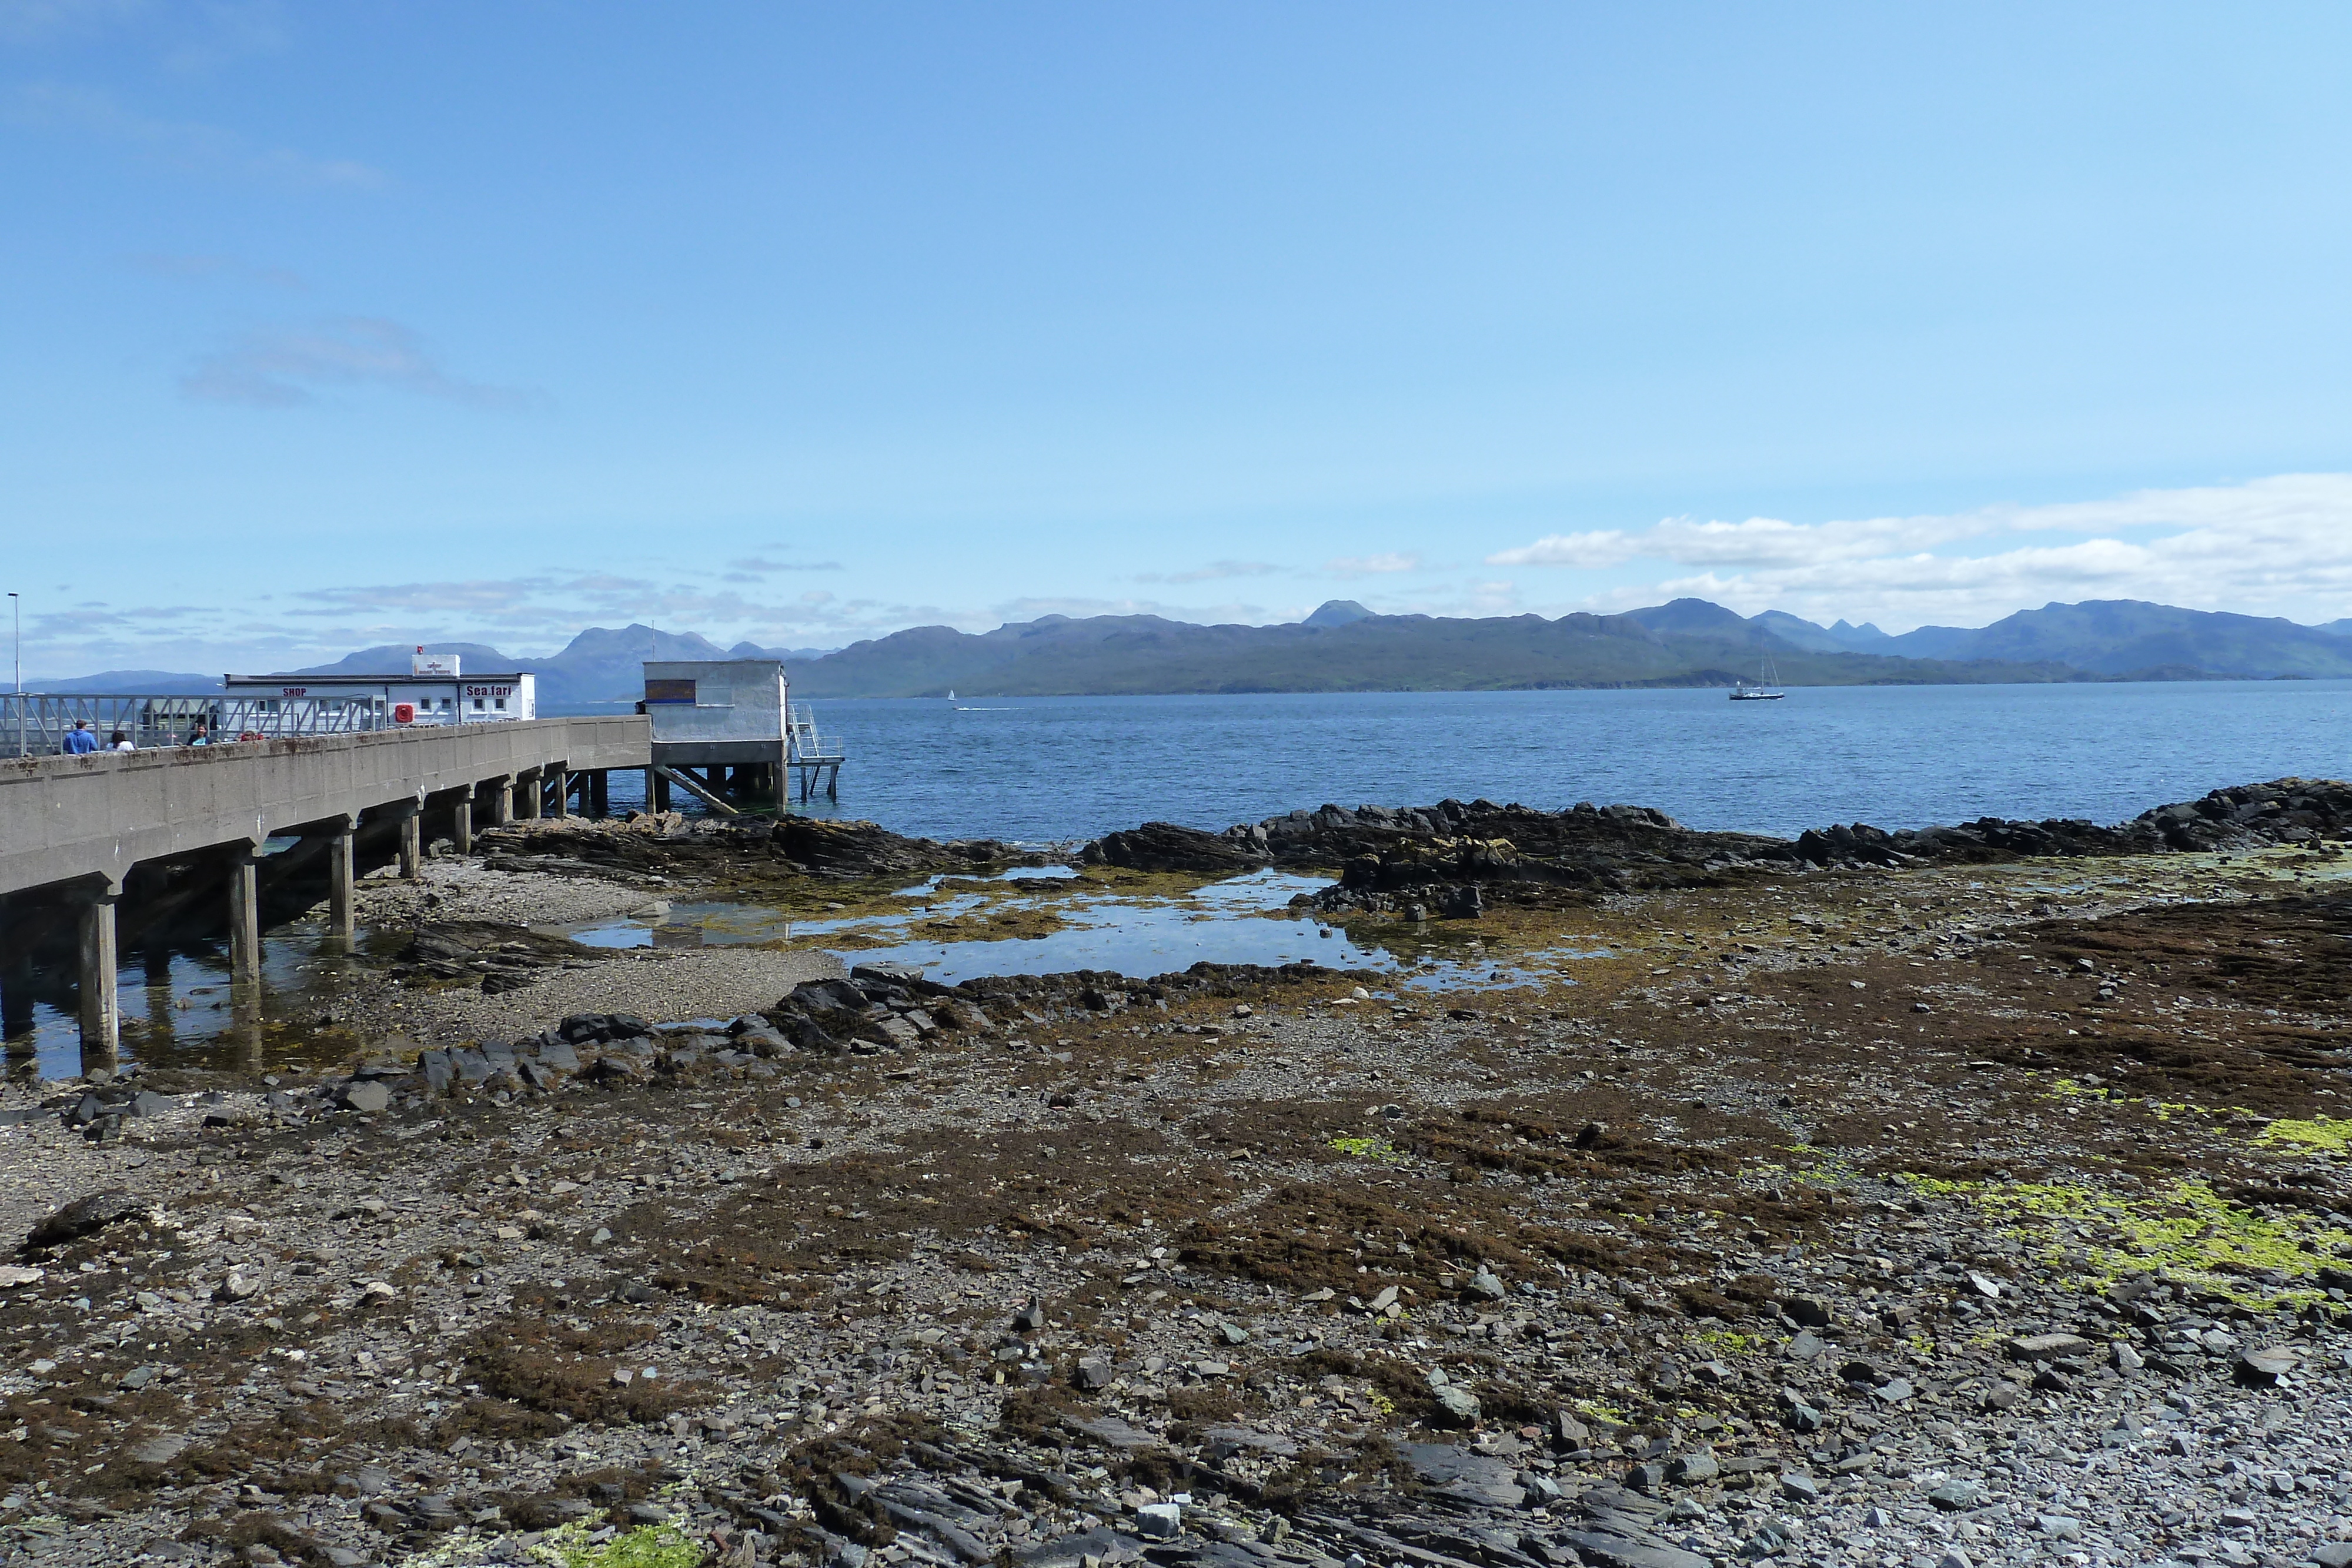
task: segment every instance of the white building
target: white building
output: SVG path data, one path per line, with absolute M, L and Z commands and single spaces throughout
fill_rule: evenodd
M 257 675 L 226 674 L 224 687 L 231 696 L 296 704 L 321 699 L 373 701 L 390 727 L 430 726 L 532 719 L 535 716 L 535 676 L 527 673 L 461 675 L 457 655 L 426 655 L 420 652 L 412 658 L 409 674 Z

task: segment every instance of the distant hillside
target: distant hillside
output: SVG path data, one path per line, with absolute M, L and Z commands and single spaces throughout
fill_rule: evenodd
M 1825 630 L 1771 611 L 1755 619 L 1788 638 L 1787 622 L 1854 651 L 1927 659 L 2068 664 L 2087 672 L 2113 677 L 2182 678 L 2197 676 L 2253 678 L 2352 676 L 2352 620 L 2313 628 L 2280 619 L 2189 610 L 2137 601 L 2089 601 L 2018 612 L 1982 629 L 1927 626 L 1892 637 L 1874 626 L 1852 627 L 1843 621 Z
M 282 673 L 310 675 L 364 675 L 405 674 L 410 671 L 412 655 L 420 651 L 431 654 L 460 656 L 461 669 L 488 673 L 510 673 L 521 669 L 526 662 L 512 661 L 493 646 L 472 643 L 430 643 L 424 644 L 383 644 L 358 651 L 331 664 L 316 665 Z M 243 674 L 278 674 L 274 671 L 239 672 Z
M 112 670 L 83 677 L 58 679 L 26 679 L 26 689 L 31 693 L 162 695 L 205 695 L 223 689 L 219 676 L 147 670 Z
M 1768 656 L 1789 685 L 1943 684 L 2066 680 L 2080 674 L 2062 665 L 1926 661 L 1803 649 L 1706 601 L 1688 600 L 1627 615 L 1462 619 L 1368 615 L 1334 625 L 1201 626 L 1151 616 L 1047 617 L 973 635 L 940 626 L 911 629 L 790 668 L 796 697 L 965 695 L 1013 695 L 1731 685 L 1737 679 L 1755 680 Z

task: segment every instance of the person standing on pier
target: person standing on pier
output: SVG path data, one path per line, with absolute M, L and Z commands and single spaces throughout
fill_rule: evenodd
M 97 752 L 100 748 L 99 739 L 90 728 L 87 720 L 79 720 L 65 738 L 61 750 L 64 755 L 86 755 Z
M 125 731 L 118 729 L 112 732 L 107 749 L 117 752 L 131 752 L 136 749 L 135 745 Z
M 208 726 L 205 720 L 199 718 L 192 725 L 184 744 L 191 747 L 208 745 L 210 740 Z

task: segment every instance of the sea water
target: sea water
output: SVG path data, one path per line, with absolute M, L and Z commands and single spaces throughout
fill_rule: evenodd
M 814 704 L 824 733 L 846 748 L 838 800 L 793 809 L 869 819 L 905 834 L 1045 842 L 1087 838 L 1153 819 L 1212 830 L 1325 803 L 1427 804 L 1449 797 L 1559 809 L 1583 800 L 1654 805 L 1692 827 L 1793 835 L 1809 827 L 1863 821 L 1891 830 L 1992 816 L 2116 821 L 2225 785 L 2291 775 L 2342 777 L 2352 768 L 2352 680 L 1790 688 L 1783 701 L 1731 703 L 1719 689 L 1088 697 L 834 700 Z M 635 800 L 628 776 L 614 775 L 614 804 Z

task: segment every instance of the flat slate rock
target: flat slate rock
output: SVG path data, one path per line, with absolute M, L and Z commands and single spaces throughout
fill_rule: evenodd
M 128 1456 L 137 1464 L 159 1466 L 167 1465 L 178 1458 L 189 1446 L 191 1439 L 184 1435 L 164 1434 L 151 1438 L 132 1448 Z
M 1240 1426 L 1216 1426 L 1205 1429 L 1202 1436 L 1207 1440 L 1226 1442 L 1238 1447 L 1283 1457 L 1293 1457 L 1298 1452 L 1297 1445 L 1286 1437 Z
M 2008 1342 L 2006 1349 L 2011 1358 L 2021 1361 L 2041 1362 L 2062 1356 L 2078 1355 L 2091 1349 L 2090 1341 L 2074 1334 L 2061 1332 L 2013 1338 Z
M 1071 1418 L 1066 1421 L 1071 1427 L 1114 1449 L 1137 1450 L 1160 1447 L 1160 1439 L 1152 1434 L 1137 1428 L 1115 1417 L 1104 1416 L 1096 1418 Z
M 1713 1568 L 1709 1559 L 1672 1544 L 1620 1515 L 1589 1521 L 1585 1526 L 1563 1531 L 1559 1539 L 1574 1549 L 1589 1568 Z
M 1080 1568 L 1082 1557 L 1092 1556 L 1107 1564 L 1136 1561 L 1142 1556 L 1142 1543 L 1134 1537 L 1104 1526 L 1093 1530 L 1065 1535 L 1022 1549 L 1013 1554 L 1013 1561 L 1022 1568 Z
M 1515 1509 L 1520 1506 L 1525 1493 L 1517 1479 L 1517 1468 L 1506 1461 L 1444 1444 L 1406 1444 L 1399 1449 L 1418 1475 L 1441 1495 L 1484 1507 Z
M 1440 1485 L 1465 1481 L 1485 1485 L 1516 1483 L 1517 1469 L 1508 1462 L 1475 1453 L 1450 1444 L 1404 1444 L 1399 1450 L 1423 1480 Z

